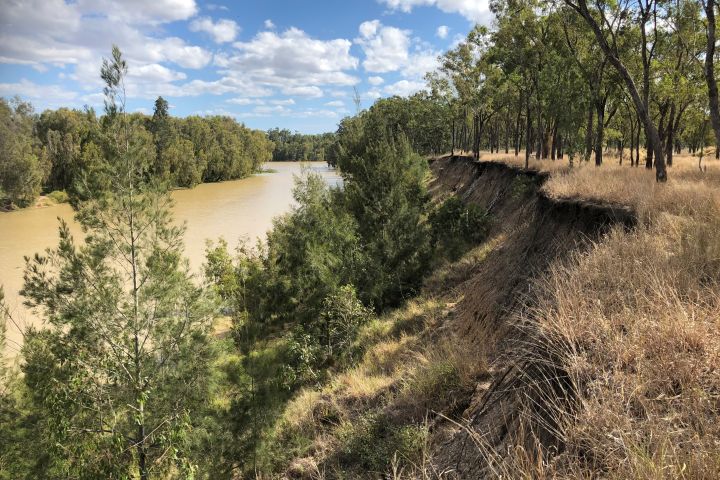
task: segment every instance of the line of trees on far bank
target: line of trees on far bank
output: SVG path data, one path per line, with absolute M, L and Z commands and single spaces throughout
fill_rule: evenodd
M 10 100 L 0 99 L 0 199 L 7 203 L 22 207 L 32 203 L 41 192 L 65 191 L 73 198 L 87 188 L 87 183 L 98 177 L 98 171 L 111 146 L 112 139 L 108 132 L 109 122 L 107 115 L 98 116 L 92 107 L 82 110 L 61 108 L 36 114 L 31 104 L 16 98 Z M 136 131 L 138 153 L 148 160 L 147 176 L 180 187 L 191 187 L 200 183 L 242 178 L 258 170 L 262 164 L 272 158 L 273 145 L 264 132 L 250 129 L 228 117 L 218 116 L 177 118 L 169 115 L 167 101 L 159 96 L 152 116 L 137 113 L 127 114 L 128 120 Z

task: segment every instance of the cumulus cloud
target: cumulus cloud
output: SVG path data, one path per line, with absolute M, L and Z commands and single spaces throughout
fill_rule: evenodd
M 202 17 L 194 20 L 190 23 L 189 28 L 192 31 L 196 32 L 201 31 L 209 34 L 216 43 L 225 43 L 234 41 L 240 30 L 236 22 L 226 19 L 221 19 L 214 23 L 210 17 Z
M 2 19 L 3 23 L 0 33 L 0 62 L 5 63 L 30 65 L 41 69 L 47 65 L 59 66 L 76 65 L 76 78 L 91 70 L 85 65 L 92 65 L 92 79 L 88 82 L 94 84 L 102 56 L 109 53 L 112 43 L 120 45 L 127 58 L 137 65 L 165 62 L 171 62 L 186 68 L 203 68 L 212 58 L 211 53 L 199 47 L 190 45 L 180 38 L 158 36 L 157 25 L 167 22 L 186 19 L 194 15 L 197 9 L 194 1 L 182 0 L 161 0 L 150 2 L 135 0 L 118 3 L 107 0 L 96 1 L 82 0 L 67 3 L 62 0 L 30 0 L 26 2 L 15 2 L 3 7 Z M 112 31 L 112 38 L 107 37 Z
M 275 24 L 270 19 L 266 19 L 264 22 L 264 27 L 269 30 L 273 30 L 275 28 Z
M 225 79 L 274 91 L 279 91 L 286 95 L 306 97 L 323 97 L 323 86 L 350 86 L 359 83 L 359 79 L 350 73 L 358 67 L 359 60 L 350 53 L 351 42 L 345 39 L 319 40 L 311 37 L 303 31 L 296 28 L 291 28 L 283 32 L 263 31 L 247 42 L 237 42 L 233 43 L 234 51 L 215 57 L 215 64 L 221 67 L 220 72 Z M 238 89 L 238 93 L 245 97 L 252 96 Z
M 133 24 L 142 24 L 157 25 L 163 23 L 188 19 L 192 17 L 199 11 L 195 0 L 124 0 L 120 2 L 113 0 L 78 0 L 76 5 L 85 16 L 93 14 L 106 16 L 110 19 Z M 50 0 L 54 3 L 59 0 Z
M 264 101 L 260 99 L 253 99 L 249 98 L 237 97 L 238 98 L 232 98 L 225 101 L 233 104 L 244 106 L 249 105 L 256 105 L 264 104 Z
M 385 73 L 399 70 L 409 60 L 410 32 L 394 27 L 382 25 L 379 20 L 365 21 L 359 27 L 360 37 L 354 41 L 362 48 L 366 58 L 363 62 L 364 69 L 369 72 L 380 73 Z
M 335 100 L 337 101 L 332 101 L 325 103 L 325 106 L 332 107 L 344 107 L 345 105 L 343 101 Z
M 447 13 L 457 13 L 463 16 L 472 22 L 488 24 L 492 18 L 489 6 L 489 0 L 377 0 L 381 3 L 385 4 L 392 10 L 397 10 L 405 12 L 410 12 L 413 8 L 423 6 L 433 6 Z
M 425 88 L 425 83 L 419 81 L 401 80 L 399 81 L 387 86 L 383 89 L 384 93 L 391 95 L 396 95 L 405 97 L 413 94 Z
M 311 98 L 318 98 L 324 96 L 323 90 L 316 86 L 290 86 L 282 89 L 282 93 L 286 95 L 294 95 Z
M 281 34 L 273 32 L 261 32 L 249 42 L 237 42 L 233 45 L 240 53 L 231 59 L 231 64 L 238 68 L 248 71 L 264 71 L 279 78 L 296 79 L 310 75 L 316 77 L 316 83 L 355 84 L 356 80 L 347 75 L 342 71 L 357 68 L 358 60 L 350 54 L 351 41 L 343 39 L 324 41 L 311 38 L 303 31 L 296 28 L 291 28 Z
M 436 69 L 438 65 L 437 57 L 440 53 L 431 50 L 429 45 L 417 39 L 410 38 L 411 32 L 393 27 L 384 25 L 377 20 L 363 22 L 359 27 L 360 37 L 354 41 L 360 45 L 366 57 L 362 64 L 366 71 L 376 73 L 386 73 L 400 71 L 403 76 L 412 80 L 421 78 L 429 71 Z M 367 81 L 373 86 L 377 86 L 383 83 L 383 78 L 378 76 L 370 76 Z M 409 51 L 414 44 L 414 52 Z
M 137 80 L 143 82 L 155 83 L 164 82 L 172 82 L 186 79 L 186 73 L 175 71 L 159 64 L 148 64 L 139 66 L 138 66 L 128 70 L 128 78 Z
M 410 61 L 402 68 L 402 73 L 405 77 L 417 79 L 423 78 L 426 73 L 436 70 L 439 66 L 439 59 L 438 61 L 439 52 L 431 51 L 419 51 L 419 52 L 412 54 Z
M 436 32 L 436 36 L 442 39 L 443 39 L 447 38 L 449 31 L 449 27 L 444 25 L 442 25 L 437 28 Z
M 26 79 L 22 79 L 18 82 L 12 83 L 0 83 L 0 96 L 5 97 L 10 97 L 17 95 L 23 98 L 36 101 L 41 99 L 46 105 L 59 106 L 64 106 L 77 100 L 79 96 L 77 92 L 70 91 L 59 85 L 47 85 L 35 83 Z
M 384 83 L 384 79 L 382 77 L 376 76 L 369 76 L 367 80 L 371 85 L 376 86 L 380 85 Z

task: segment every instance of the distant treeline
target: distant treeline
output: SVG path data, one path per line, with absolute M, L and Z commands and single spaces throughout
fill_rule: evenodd
M 272 156 L 272 161 L 325 161 L 331 164 L 335 163 L 336 155 L 334 147 L 337 140 L 335 133 L 313 134 L 303 134 L 296 132 L 294 133 L 289 130 L 276 128 L 267 131 L 268 138 L 274 143 L 274 148 Z
M 41 192 L 66 191 L 72 196 L 92 174 L 111 145 L 106 116 L 98 116 L 92 108 L 81 110 L 62 108 L 35 114 L 31 105 L 18 99 L 9 100 L 0 99 L 0 198 L 19 206 L 30 204 Z M 250 175 L 272 157 L 272 144 L 264 132 L 250 129 L 230 118 L 221 116 L 176 118 L 168 115 L 168 102 L 160 96 L 155 103 L 153 116 L 136 113 L 128 115 L 133 129 L 137 130 L 135 146 L 148 161 L 147 175 L 168 182 L 171 186 L 190 187 L 203 182 L 212 182 L 240 178 Z
M 421 92 L 407 98 L 395 97 L 379 100 L 371 107 L 374 124 L 367 128 L 395 137 L 400 136 L 406 137 L 414 151 L 424 155 L 430 155 L 449 152 L 451 148 L 452 113 L 449 107 L 438 97 L 425 92 Z M 332 165 L 336 164 L 341 153 L 341 137 L 352 117 L 341 120 L 338 132 L 311 135 L 307 135 L 285 129 L 272 129 L 267 132 L 269 140 L 273 141 L 274 147 L 272 161 L 325 161 Z

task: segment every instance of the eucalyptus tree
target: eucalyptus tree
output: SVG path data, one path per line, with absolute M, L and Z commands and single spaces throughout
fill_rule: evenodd
M 676 0 L 664 6 L 662 13 L 662 23 L 656 66 L 658 73 L 654 95 L 659 117 L 659 133 L 665 145 L 666 163 L 672 165 L 677 133 L 682 127 L 684 116 L 689 108 L 705 109 L 700 101 L 703 91 L 702 69 L 698 60 L 704 49 L 704 40 L 699 26 L 701 21 L 699 5 L 694 0 Z
M 546 46 L 550 25 L 545 21 L 543 14 L 546 8 L 545 3 L 534 0 L 512 0 L 507 2 L 495 1 L 491 2 L 491 9 L 496 14 L 497 27 L 491 37 L 490 61 L 501 69 L 505 77 L 520 93 L 519 97 L 523 100 L 525 113 L 525 164 L 528 165 L 533 146 L 533 116 L 536 121 L 534 139 L 538 145 L 543 135 L 539 133 L 542 126 L 543 104 L 543 94 L 540 83 L 545 64 L 547 51 Z M 535 148 L 536 158 L 541 157 L 541 148 Z
M 623 0 L 619 2 L 600 0 L 593 1 L 593 8 L 589 7 L 587 0 L 564 0 L 564 4 L 574 10 L 586 23 L 594 35 L 597 42 L 610 64 L 614 67 L 632 98 L 639 117 L 642 121 L 648 145 L 648 163 L 645 165 L 651 169 L 653 153 L 657 181 L 664 182 L 667 178 L 664 150 L 658 128 L 650 113 L 651 68 L 658 44 L 658 0 Z M 635 77 L 631 72 L 621 54 L 621 38 L 632 25 L 639 25 L 640 37 L 639 49 L 641 53 L 642 65 L 641 89 L 638 89 Z
M 29 328 L 25 335 L 23 373 L 33 407 L 44 420 L 53 460 L 47 469 L 56 475 L 73 478 L 165 478 L 169 475 L 191 474 L 194 468 L 189 447 L 195 422 L 194 411 L 207 402 L 211 376 L 209 372 L 214 350 L 210 334 L 214 303 L 204 288 L 197 287 L 182 256 L 182 228 L 173 224 L 170 210 L 171 200 L 166 190 L 147 178 L 154 158 L 154 150 L 125 112 L 124 80 L 128 69 L 119 49 L 113 46 L 112 57 L 104 62 L 100 73 L 105 84 L 107 133 L 103 159 L 107 166 L 96 173 L 105 177 L 102 190 L 86 184 L 86 200 L 80 203 L 76 217 L 85 232 L 84 242 L 78 244 L 63 221 L 60 225 L 59 247 L 27 259 L 23 292 L 27 304 L 40 313 L 46 324 L 42 329 Z
M 712 125 L 716 141 L 716 157 L 720 157 L 720 102 L 718 98 L 718 94 L 717 79 L 715 73 L 714 65 L 716 45 L 716 22 L 715 7 L 720 8 L 720 3 L 716 0 L 700 0 L 702 6 L 705 13 L 706 28 L 707 36 L 704 66 L 704 70 L 705 78 L 708 90 L 708 100 Z

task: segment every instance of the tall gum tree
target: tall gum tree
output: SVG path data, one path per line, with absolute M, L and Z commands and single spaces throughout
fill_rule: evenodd
M 706 16 L 707 47 L 705 56 L 704 69 L 705 77 L 708 89 L 708 98 L 711 120 L 715 136 L 717 149 L 716 154 L 720 153 L 720 102 L 718 98 L 718 91 L 717 82 L 714 69 L 714 62 L 716 46 L 716 14 L 715 9 L 720 7 L 720 5 L 717 0 L 700 0 Z
M 639 117 L 642 122 L 649 145 L 654 155 L 654 163 L 656 171 L 656 180 L 664 183 L 667 179 L 664 150 L 658 129 L 650 114 L 649 107 L 650 75 L 650 64 L 654 53 L 655 41 L 648 50 L 648 43 L 646 25 L 650 18 L 655 15 L 657 5 L 655 0 L 637 0 L 637 13 L 630 5 L 633 0 L 623 0 L 619 2 L 611 9 L 609 3 L 601 0 L 595 0 L 593 12 L 589 8 L 586 0 L 564 0 L 564 4 L 571 8 L 583 18 L 594 34 L 598 44 L 610 63 L 617 71 L 632 99 Z M 643 83 L 642 96 L 632 75 L 627 67 L 621 59 L 618 48 L 618 35 L 621 29 L 626 26 L 634 15 L 639 22 L 642 35 Z M 652 30 L 657 31 L 656 24 Z

